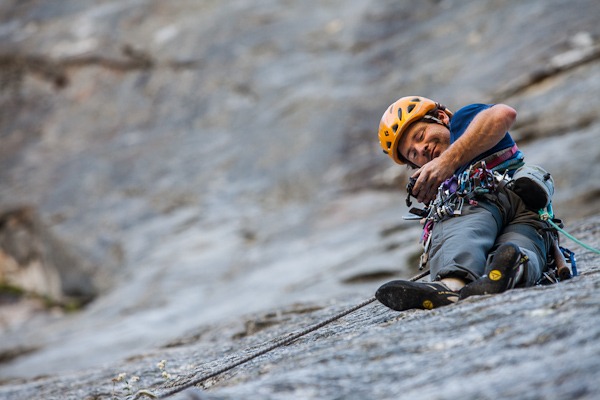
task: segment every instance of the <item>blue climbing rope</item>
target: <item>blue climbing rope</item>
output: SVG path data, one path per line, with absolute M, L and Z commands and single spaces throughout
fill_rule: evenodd
M 540 210 L 539 213 L 541 219 L 547 222 L 558 231 L 571 240 L 585 248 L 597 254 L 600 254 L 600 250 L 599 250 L 588 245 L 576 238 L 560 227 L 552 220 L 553 216 L 552 209 L 550 205 L 547 210 Z

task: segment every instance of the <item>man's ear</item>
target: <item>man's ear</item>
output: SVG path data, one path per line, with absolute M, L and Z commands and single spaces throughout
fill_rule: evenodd
M 437 118 L 441 120 L 444 124 L 449 125 L 450 121 L 450 117 L 444 111 L 440 109 L 441 110 L 437 110 Z

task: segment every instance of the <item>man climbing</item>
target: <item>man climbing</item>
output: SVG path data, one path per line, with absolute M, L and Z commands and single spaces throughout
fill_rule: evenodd
M 423 239 L 425 250 L 421 261 L 430 267 L 431 284 L 399 280 L 389 282 L 377 289 L 376 298 L 385 305 L 399 311 L 415 308 L 428 309 L 444 306 L 473 295 L 499 293 L 517 286 L 530 286 L 538 282 L 546 268 L 547 255 L 553 239 L 548 231 L 548 224 L 539 218 L 537 211 L 549 204 L 553 191 L 553 183 L 549 174 L 537 167 L 524 167 L 524 158 L 508 132 L 516 118 L 516 111 L 507 105 L 471 104 L 453 113 L 444 106 L 421 96 L 409 96 L 397 100 L 383 114 L 379 128 L 379 140 L 384 152 L 398 164 L 407 164 L 417 170 L 412 174 L 407 205 L 411 195 L 427 206 L 425 210 L 416 210 L 425 217 Z

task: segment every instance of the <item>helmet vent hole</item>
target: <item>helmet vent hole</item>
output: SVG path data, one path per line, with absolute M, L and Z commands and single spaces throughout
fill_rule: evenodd
M 415 105 L 413 104 L 409 105 L 407 108 L 407 112 L 409 113 L 413 112 L 412 111 L 415 107 Z
M 397 132 L 398 128 L 398 124 L 394 124 L 391 128 L 392 128 L 393 132 Z M 386 133 L 387 135 L 387 132 Z
M 392 145 L 392 142 L 388 141 L 386 143 L 388 149 L 390 149 Z
M 398 118 L 401 122 L 402 118 L 402 108 L 399 108 L 398 111 Z
M 421 100 L 421 99 L 417 97 L 415 98 L 414 98 L 410 101 L 416 102 L 420 102 Z

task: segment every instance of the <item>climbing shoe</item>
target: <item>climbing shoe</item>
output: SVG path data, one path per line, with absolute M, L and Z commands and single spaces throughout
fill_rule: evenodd
M 388 307 L 397 311 L 402 311 L 410 309 L 431 309 L 451 304 L 457 301 L 459 297 L 458 293 L 449 289 L 440 282 L 423 283 L 400 280 L 395 280 L 382 285 L 376 292 L 375 297 L 383 304 Z
M 494 254 L 490 264 L 486 267 L 484 275 L 463 287 L 460 291 L 460 300 L 475 295 L 480 295 L 500 293 L 505 291 L 514 287 L 515 283 L 515 279 L 520 266 L 527 258 L 521 252 L 518 246 L 511 243 L 505 243 L 499 247 Z

